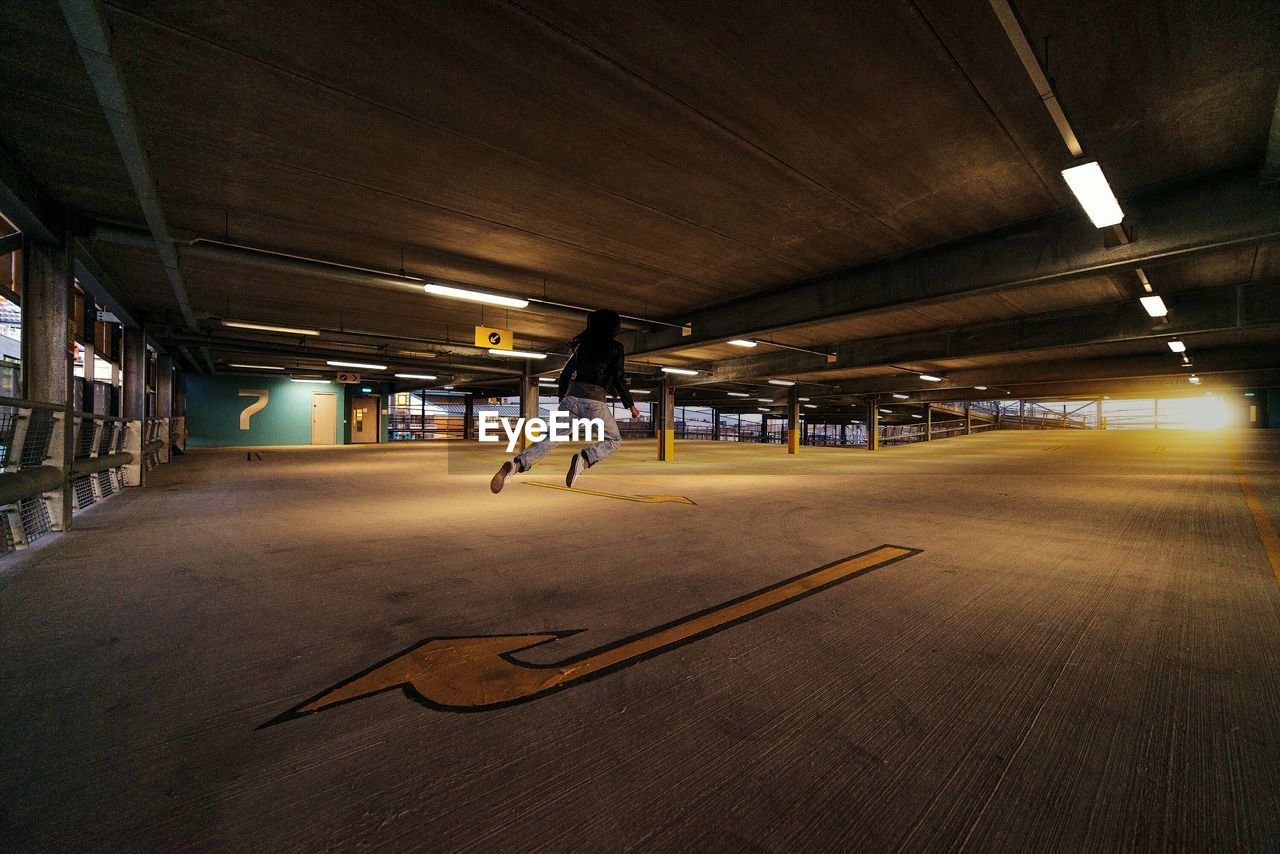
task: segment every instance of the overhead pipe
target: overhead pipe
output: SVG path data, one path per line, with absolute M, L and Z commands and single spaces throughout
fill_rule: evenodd
M 433 280 L 302 256 L 270 249 L 203 238 L 179 245 L 178 251 L 182 257 L 253 266 L 282 272 L 314 276 L 361 285 L 422 292 L 423 286 Z M 132 246 L 152 247 L 154 243 L 146 232 L 126 226 L 98 223 L 92 227 L 90 234 L 93 240 Z M 530 297 L 520 297 L 529 301 L 528 311 L 549 315 L 581 319 L 593 309 Z M 650 330 L 653 325 L 679 326 L 674 324 L 623 316 L 623 328 L 631 330 Z

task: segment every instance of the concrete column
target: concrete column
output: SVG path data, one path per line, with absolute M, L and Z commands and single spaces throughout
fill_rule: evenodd
M 539 391 L 537 377 L 530 373 L 528 364 L 526 362 L 523 375 L 520 380 L 520 415 L 527 420 L 538 416 L 538 399 Z M 517 446 L 518 451 L 524 450 L 529 444 L 522 430 Z
M 464 399 L 464 415 L 463 438 L 467 440 L 475 439 L 474 432 L 473 420 L 474 414 L 474 395 L 468 393 Z
M 801 442 L 800 409 L 800 404 L 798 400 L 798 387 L 793 385 L 787 388 L 787 426 L 788 432 L 787 436 L 788 454 L 798 454 Z
M 926 425 L 925 441 L 932 441 L 932 408 L 930 403 L 924 403 L 925 417 L 925 427 Z
M 171 355 L 163 354 L 158 354 L 157 363 L 156 396 L 157 394 L 156 417 L 161 418 L 171 418 L 173 414 L 173 363 Z
M 970 405 L 969 403 L 965 403 L 964 408 L 964 427 L 965 435 L 972 435 L 972 421 Z
M 873 400 L 869 402 L 868 418 L 866 423 L 867 429 L 867 443 L 869 452 L 879 449 L 878 425 L 879 417 L 878 405 L 877 401 Z
M 141 421 L 145 416 L 146 374 L 146 358 L 145 331 L 141 328 L 126 328 L 124 332 L 123 363 L 124 379 L 122 392 L 123 404 L 123 417 L 132 421 Z
M 22 328 L 22 394 L 25 398 L 64 407 L 60 415 L 61 436 L 56 434 L 52 440 L 50 464 L 61 468 L 64 475 L 63 485 L 53 497 L 49 507 L 52 525 L 57 530 L 70 530 L 72 526 L 72 492 L 66 481 L 74 455 L 74 419 L 71 414 L 73 399 L 73 362 L 69 350 L 71 339 L 70 325 L 73 287 L 73 269 L 71 245 L 64 225 L 58 233 L 59 242 L 48 244 L 24 240 L 24 278 L 21 306 Z
M 719 410 L 714 408 L 712 410 L 712 437 L 713 441 L 720 441 L 720 425 Z
M 839 426 L 839 444 L 842 446 L 846 445 L 847 437 L 846 424 L 842 423 Z
M 659 392 L 659 400 L 657 404 L 656 422 L 658 433 L 658 460 L 668 462 L 674 460 L 675 418 L 675 387 L 667 380 L 663 380 Z
M 1095 401 L 1096 412 L 1095 417 L 1095 429 L 1103 429 L 1102 403 L 1102 399 L 1100 398 Z

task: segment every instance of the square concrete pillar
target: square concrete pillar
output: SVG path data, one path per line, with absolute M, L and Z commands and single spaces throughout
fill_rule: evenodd
M 787 418 L 788 432 L 787 436 L 788 454 L 798 454 L 801 441 L 800 412 L 800 404 L 798 398 L 798 387 L 793 385 L 788 388 L 787 407 Z
M 658 453 L 657 460 L 662 461 L 672 461 L 674 457 L 675 419 L 674 411 L 675 405 L 675 386 L 669 381 L 664 379 L 659 390 L 659 399 L 656 403 L 657 415 L 656 419 L 658 438 Z

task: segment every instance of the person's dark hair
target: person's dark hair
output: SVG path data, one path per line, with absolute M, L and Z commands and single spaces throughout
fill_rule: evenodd
M 588 316 L 586 328 L 573 339 L 574 345 L 581 345 L 585 343 L 596 345 L 607 345 L 615 339 L 621 330 L 621 317 L 616 311 L 604 309 L 591 312 Z

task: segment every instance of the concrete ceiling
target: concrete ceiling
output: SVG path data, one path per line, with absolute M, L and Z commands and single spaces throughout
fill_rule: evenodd
M 889 4 L 745 3 L 732 8 L 692 3 L 497 2 L 343 4 L 119 1 L 100 7 L 169 226 L 178 240 L 206 237 L 279 249 L 300 255 L 679 322 L 700 309 L 1048 217 L 1081 218 L 1058 172 L 1072 160 L 988 5 L 920 1 Z M 1016 8 L 1088 155 L 1101 160 L 1118 195 L 1262 161 L 1280 79 L 1280 14 L 1273 3 L 1200 0 L 1168 4 L 1018 0 Z M 90 220 L 140 225 L 143 213 L 56 1 L 26 0 L 0 31 L 0 145 L 46 192 Z M 195 314 L 462 342 L 480 322 L 515 328 L 518 346 L 555 348 L 578 328 L 575 318 L 495 309 L 210 259 L 184 260 L 182 272 Z M 1119 270 L 841 316 L 761 334 L 777 343 L 822 350 L 839 343 L 1130 301 L 1142 292 L 1132 272 Z M 1163 294 L 1280 277 L 1280 251 L 1265 243 L 1202 253 L 1146 269 Z M 155 328 L 176 320 L 178 306 L 155 251 L 99 241 L 97 258 Z M 651 364 L 713 364 L 744 355 L 717 340 L 642 358 Z M 804 374 L 813 381 L 846 381 L 876 369 L 837 366 Z M 1090 358 L 1103 353 L 1081 346 L 1061 358 Z

